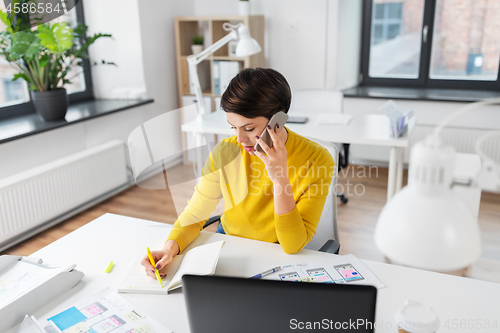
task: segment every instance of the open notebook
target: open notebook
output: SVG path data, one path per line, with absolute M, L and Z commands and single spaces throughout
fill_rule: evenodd
M 140 263 L 144 255 L 142 255 L 134 262 L 130 269 L 119 284 L 116 291 L 124 293 L 166 294 L 171 290 L 178 288 L 182 286 L 182 277 L 184 274 L 203 275 L 210 275 L 214 274 L 221 250 L 224 243 L 223 241 L 216 242 L 196 247 L 183 254 L 178 255 L 173 259 L 172 263 L 160 271 L 166 273 L 167 277 L 163 281 L 163 288 L 161 288 L 158 281 L 146 275 L 144 268 Z

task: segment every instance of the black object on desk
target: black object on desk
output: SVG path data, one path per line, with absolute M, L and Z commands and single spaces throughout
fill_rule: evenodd
M 307 330 L 305 324 L 319 322 L 322 327 L 315 326 L 314 332 L 324 330 L 332 331 L 338 331 L 340 326 L 341 331 L 374 332 L 375 313 L 377 290 L 374 286 L 279 281 L 256 279 L 249 279 L 215 276 L 203 276 L 185 275 L 182 277 L 183 293 L 185 298 L 191 332 L 195 333 L 244 332 L 294 332 L 298 330 Z M 350 323 L 356 323 L 354 330 Z

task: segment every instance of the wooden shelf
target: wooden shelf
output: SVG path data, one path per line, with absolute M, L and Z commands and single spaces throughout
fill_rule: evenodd
M 241 57 L 223 56 L 212 56 L 212 59 L 215 60 L 232 61 L 245 61 L 245 57 Z
M 183 61 L 187 63 L 187 59 L 189 55 L 181 55 L 180 57 L 181 61 Z M 211 56 L 209 56 L 209 57 L 203 60 L 204 61 L 209 61 L 211 60 Z M 239 59 L 243 59 L 241 58 L 236 58 Z
M 241 15 L 229 15 L 227 16 L 194 16 L 176 17 L 176 20 L 181 21 L 197 21 L 195 22 L 202 21 L 242 21 L 249 20 L 250 18 L 259 17 L 263 17 L 259 15 L 239 16 Z
M 188 16 L 175 18 L 175 37 L 177 68 L 177 74 L 179 98 L 180 107 L 183 107 L 182 102 L 182 96 L 188 95 L 193 96 L 190 92 L 189 85 L 189 73 L 187 61 L 187 57 L 192 54 L 191 47 L 191 40 L 194 35 L 202 35 L 205 37 L 204 46 L 207 47 L 227 35 L 230 32 L 225 31 L 222 26 L 226 22 L 233 24 L 242 23 L 249 27 L 251 36 L 260 44 L 263 49 L 261 53 L 247 57 L 233 57 L 228 55 L 228 45 L 226 44 L 202 62 L 197 66 L 198 74 L 204 97 L 210 97 L 211 101 L 211 109 L 216 111 L 215 98 L 222 96 L 213 94 L 214 89 L 213 82 L 213 61 L 239 61 L 241 68 L 256 67 L 265 67 L 264 46 L 264 16 L 260 15 L 243 16 L 231 15 L 229 16 Z M 186 136 L 183 134 L 182 138 L 183 150 L 184 152 L 188 149 Z M 186 121 L 183 113 L 181 113 L 181 125 Z M 186 153 L 184 153 L 184 162 L 188 162 Z
M 209 89 L 206 89 L 202 90 L 202 92 L 203 96 L 208 97 L 219 96 L 221 95 L 216 95 L 212 94 L 211 90 Z M 187 94 L 182 94 L 185 96 L 196 96 L 193 94 L 185 93 Z
M 243 62 L 245 61 L 247 57 L 243 57 L 223 56 L 216 56 L 210 55 L 209 57 L 203 60 L 204 61 L 216 60 L 227 61 L 239 61 Z M 180 57 L 181 61 L 187 62 L 187 60 L 188 56 L 184 55 L 181 55 Z

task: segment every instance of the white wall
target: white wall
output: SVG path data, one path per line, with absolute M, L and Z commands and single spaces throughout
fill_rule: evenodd
M 359 70 L 359 56 L 361 29 L 361 0 L 250 0 L 251 10 L 251 15 L 264 15 L 266 24 L 265 35 L 266 66 L 280 71 L 288 80 L 292 90 L 325 88 L 330 89 L 342 89 L 356 84 Z M 195 0 L 195 15 L 238 15 L 238 0 Z
M 337 1 L 325 0 L 250 0 L 251 15 L 265 15 L 265 48 L 266 66 L 277 70 L 285 76 L 293 90 L 309 88 L 323 88 L 325 84 L 326 50 L 327 50 L 326 42 L 327 2 L 331 3 Z M 195 0 L 195 15 L 238 15 L 238 0 Z
M 136 0 L 140 1 L 139 12 L 139 17 L 141 25 L 142 52 L 144 73 L 145 73 L 148 96 L 155 99 L 155 106 L 165 112 L 179 108 L 177 86 L 177 68 L 175 54 L 175 43 L 174 22 L 175 16 L 184 16 L 193 15 L 194 11 L 194 1 L 156 0 L 150 0 L 146 1 Z M 178 132 L 180 138 L 179 125 L 169 130 Z M 175 125 L 181 124 L 176 121 Z
M 339 10 L 340 8 L 339 1 L 326 1 L 326 8 L 327 15 L 326 26 L 326 34 L 325 38 L 326 48 L 325 53 L 324 88 L 327 89 L 336 89 L 337 85 L 337 77 L 339 70 L 337 64 L 339 56 L 339 49 L 337 46 L 340 38 L 339 33 L 339 17 L 340 15 Z
M 89 54 L 91 61 L 100 62 L 104 60 L 116 63 L 117 67 L 109 65 L 92 66 L 92 73 L 95 97 L 100 98 L 128 97 L 133 98 L 139 93 L 146 90 L 143 67 L 141 32 L 141 23 L 137 14 L 139 10 L 138 0 L 116 0 L 94 1 L 83 1 L 85 20 L 89 28 L 88 35 L 92 35 L 96 33 L 111 33 L 114 39 L 106 38 L 99 39 L 89 47 Z
M 337 20 L 333 19 L 335 13 L 331 13 L 331 25 L 336 27 L 337 31 L 330 33 L 329 43 L 332 50 L 328 53 L 333 55 L 329 59 L 335 62 L 336 73 L 331 76 L 333 82 L 326 86 L 327 89 L 343 89 L 352 87 L 357 85 L 360 69 L 361 38 L 362 22 L 362 0 L 338 0 Z M 335 60 L 333 54 L 337 55 Z M 332 35 L 336 32 L 336 36 Z

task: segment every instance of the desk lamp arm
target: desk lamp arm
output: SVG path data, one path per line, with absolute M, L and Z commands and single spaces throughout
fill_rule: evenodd
M 434 130 L 432 135 L 434 140 L 439 140 L 439 136 L 442 129 L 450 123 L 451 121 L 460 116 L 471 111 L 486 105 L 500 104 L 500 98 L 494 98 L 496 99 L 491 99 L 478 102 L 470 103 L 445 117 L 438 125 Z
M 198 54 L 188 56 L 187 58 L 189 74 L 193 85 L 198 105 L 198 115 L 197 119 L 201 120 L 206 113 L 205 106 L 203 100 L 203 94 L 201 88 L 197 71 L 197 65 L 230 41 L 238 39 L 238 35 L 235 29 L 242 25 L 240 24 L 236 26 L 230 26 L 231 32 L 227 35 L 216 42 L 203 51 Z
M 500 104 L 500 98 L 495 98 L 478 102 L 470 103 L 454 112 L 450 114 L 442 120 L 434 130 L 432 134 L 431 139 L 434 143 L 439 144 L 441 141 L 439 136 L 442 129 L 446 126 L 452 121 L 456 118 L 462 115 L 486 105 Z M 497 164 L 481 150 L 481 145 L 485 140 L 495 136 L 499 136 L 500 131 L 493 131 L 485 134 L 478 138 L 476 142 L 475 149 L 476 154 L 478 154 L 483 162 L 488 161 L 493 165 Z M 483 170 L 479 170 L 477 173 L 472 176 L 472 181 L 476 181 Z M 500 189 L 500 184 L 498 184 L 498 188 Z

